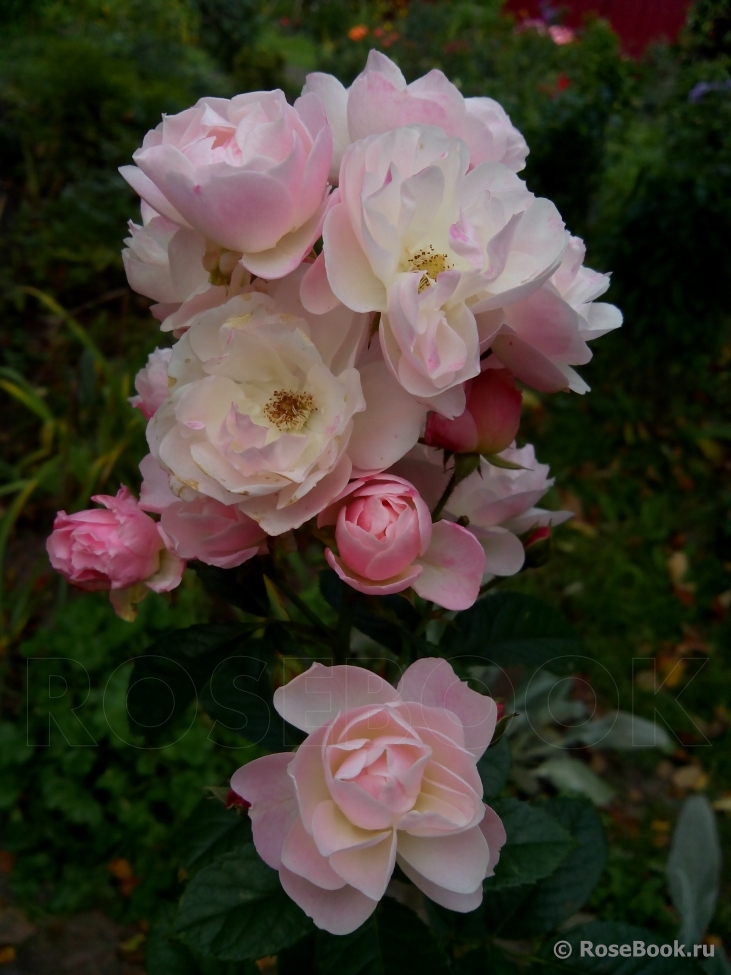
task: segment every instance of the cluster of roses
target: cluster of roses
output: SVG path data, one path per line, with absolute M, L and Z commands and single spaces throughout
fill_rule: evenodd
M 584 244 L 569 235 L 553 203 L 534 196 L 516 174 L 524 165 L 528 147 L 499 104 L 488 98 L 464 98 L 439 70 L 407 85 L 399 69 L 384 55 L 371 51 L 366 68 L 347 90 L 331 75 L 312 74 L 292 107 L 279 90 L 200 100 L 193 108 L 163 119 L 121 173 L 142 199 L 142 225 L 131 224 L 124 261 L 131 287 L 156 302 L 151 310 L 177 342 L 153 353 L 137 377 L 134 403 L 148 419 L 149 454 L 140 465 L 143 481 L 139 502 L 123 487 L 116 497 L 96 497 L 103 508 L 58 516 L 47 546 L 53 566 L 80 588 L 109 590 L 117 612 L 128 618 L 147 590 L 166 591 L 178 585 L 188 558 L 229 569 L 267 550 L 268 539 L 311 524 L 328 542 L 326 560 L 347 584 L 365 593 L 386 594 L 408 589 L 452 611 L 472 605 L 485 578 L 519 572 L 525 556 L 521 536 L 569 517 L 534 507 L 551 483 L 530 446 L 514 447 L 522 400 L 515 380 L 542 392 L 588 389 L 573 367 L 590 361 L 589 341 L 622 324 L 617 308 L 592 301 L 608 287 L 608 277 L 583 267 Z

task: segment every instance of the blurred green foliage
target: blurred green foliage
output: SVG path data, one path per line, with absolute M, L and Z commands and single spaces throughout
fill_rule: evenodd
M 7 0 L 0 8 L 0 268 L 2 447 L 0 466 L 0 609 L 3 614 L 0 846 L 18 854 L 11 884 L 21 903 L 64 913 L 97 904 L 118 917 L 151 918 L 159 902 L 177 891 L 171 836 L 207 784 L 223 784 L 237 763 L 236 754 L 212 743 L 200 718 L 182 743 L 154 753 L 121 741 L 124 680 L 107 692 L 113 720 L 105 719 L 104 689 L 113 671 L 165 629 L 219 616 L 192 578 L 171 601 L 151 595 L 134 626 L 117 621 L 103 597 L 72 598 L 48 570 L 43 547 L 55 510 L 84 508 L 91 494 L 136 486 L 145 425 L 126 403 L 136 370 L 161 337 L 143 299 L 127 289 L 119 253 L 127 219 L 137 217 L 137 201 L 117 172 L 163 112 L 178 112 L 200 96 L 279 86 L 293 99 L 309 70 L 330 70 L 349 84 L 373 46 L 395 58 L 409 80 L 438 66 L 467 94 L 499 98 L 532 147 L 524 176 L 532 190 L 555 200 L 572 231 L 587 239 L 589 265 L 614 272 L 609 297 L 625 311 L 625 327 L 597 344 L 597 360 L 582 371 L 594 388 L 589 396 L 528 397 L 524 432 L 558 478 L 552 504 L 572 506 L 578 516 L 558 533 L 550 566 L 508 582 L 563 606 L 586 637 L 594 660 L 588 676 L 609 708 L 618 689 L 622 706 L 662 714 L 679 739 L 678 765 L 700 756 L 713 798 L 731 787 L 727 724 L 731 718 L 731 487 L 731 343 L 728 286 L 731 276 L 731 42 L 727 0 L 697 0 L 679 44 L 652 48 L 639 63 L 626 59 L 606 23 L 587 22 L 577 41 L 560 47 L 535 30 L 516 31 L 494 0 Z M 649 822 L 673 812 L 659 796 L 610 821 L 613 856 L 592 904 L 602 915 L 673 932 Z M 26 663 L 45 657 L 79 660 L 60 672 L 80 702 L 92 687 L 79 712 L 99 748 L 68 748 L 56 723 L 48 747 L 26 747 Z M 682 663 L 682 680 L 657 694 L 633 679 L 632 657 Z M 608 769 L 621 791 L 652 774 L 658 757 L 654 753 Z M 142 881 L 126 898 L 106 867 L 115 856 L 129 859 Z M 42 693 L 31 707 L 31 741 L 49 725 L 48 702 Z M 730 896 L 722 897 L 713 932 L 731 936 Z M 667 565 L 678 554 L 688 563 L 684 579 L 674 580 Z

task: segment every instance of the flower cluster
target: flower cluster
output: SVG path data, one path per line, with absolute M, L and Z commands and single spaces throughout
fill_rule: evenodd
M 192 108 L 164 119 L 120 172 L 141 197 L 142 224 L 131 223 L 123 259 L 131 287 L 155 301 L 152 312 L 176 341 L 172 348 L 158 348 L 138 375 L 133 403 L 149 421 L 141 497 L 99 498 L 107 510 L 60 516 L 48 545 L 54 567 L 83 588 L 110 588 L 116 605 L 131 604 L 119 591 L 172 588 L 187 558 L 229 569 L 267 549 L 268 539 L 307 526 L 329 540 L 326 559 L 344 582 L 363 593 L 395 593 L 409 588 L 446 609 L 461 610 L 473 603 L 485 578 L 519 572 L 524 556 L 520 536 L 568 517 L 533 507 L 552 482 L 530 446 L 516 449 L 523 385 L 544 392 L 589 389 L 574 368 L 592 358 L 587 342 L 622 324 L 617 308 L 597 301 L 610 279 L 583 266 L 584 244 L 568 233 L 554 203 L 534 196 L 519 177 L 529 148 L 500 105 L 490 98 L 467 98 L 437 69 L 409 84 L 387 56 L 372 50 L 365 69 L 348 89 L 329 74 L 311 74 L 294 106 L 278 91 L 202 99 Z M 143 511 L 160 514 L 156 524 Z

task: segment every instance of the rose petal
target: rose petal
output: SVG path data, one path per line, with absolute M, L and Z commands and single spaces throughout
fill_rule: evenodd
M 320 888 L 283 867 L 279 873 L 282 886 L 289 897 L 312 919 L 316 926 L 332 934 L 345 935 L 353 932 L 369 918 L 377 906 L 377 901 L 367 897 L 355 888 L 348 886 L 333 891 Z
M 274 869 L 279 869 L 283 844 L 297 816 L 297 805 L 292 781 L 286 771 L 292 759 L 291 753 L 282 752 L 257 759 L 238 769 L 231 778 L 231 789 L 252 805 L 249 810 L 255 847 L 265 863 Z

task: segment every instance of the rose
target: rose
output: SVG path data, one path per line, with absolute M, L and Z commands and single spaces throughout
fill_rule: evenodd
M 309 323 L 279 309 L 268 295 L 251 291 L 194 317 L 174 349 L 168 372 L 173 381 L 171 395 L 156 413 L 147 429 L 151 452 L 175 480 L 174 491 L 184 501 L 203 495 L 240 508 L 272 535 L 298 526 L 318 512 L 345 488 L 353 466 L 345 451 L 353 426 L 353 416 L 364 407 L 357 370 L 347 367 L 334 374 L 322 359 L 338 353 L 344 336 L 333 329 L 313 330 L 319 346 L 309 336 Z
M 333 298 L 358 311 L 381 312 L 379 335 L 383 356 L 399 383 L 411 394 L 430 403 L 444 415 L 452 417 L 464 411 L 463 383 L 480 373 L 480 343 L 486 348 L 503 323 L 496 310 L 537 290 L 560 263 L 567 237 L 560 215 L 548 200 L 536 200 L 521 180 L 499 163 L 484 163 L 468 174 L 468 149 L 462 141 L 445 137 L 438 129 L 414 125 L 352 144 L 343 157 L 340 188 L 323 226 L 324 250 L 303 280 L 303 302 L 314 312 L 331 307 Z
M 445 520 L 433 525 L 428 508 L 414 487 L 402 478 L 389 475 L 375 475 L 350 483 L 342 496 L 318 516 L 318 526 L 334 524 L 338 554 L 328 548 L 325 553 L 328 563 L 347 584 L 363 593 L 380 595 L 402 591 L 410 586 L 421 596 L 451 610 L 462 610 L 472 605 L 477 598 L 484 568 L 484 553 L 470 532 Z
M 297 110 L 288 105 L 282 91 L 239 94 L 232 99 L 202 98 L 194 107 L 163 119 L 133 155 L 136 166 L 121 167 L 120 173 L 155 211 L 180 226 L 190 226 L 213 243 L 241 255 L 242 264 L 254 274 L 279 278 L 295 268 L 317 240 L 326 204 L 327 178 L 333 143 L 321 105 L 315 96 L 304 96 Z
M 433 447 L 440 447 L 456 453 L 478 453 L 489 456 L 504 450 L 513 442 L 519 427 L 522 402 L 522 394 L 515 387 L 515 380 L 511 373 L 503 369 L 484 369 L 478 377 L 468 382 L 465 412 L 451 420 L 432 412 L 428 415 L 424 439 L 426 444 Z
M 69 514 L 58 512 L 52 532 L 47 541 L 47 549 L 51 565 L 76 587 L 89 591 L 109 591 L 112 604 L 119 615 L 126 619 L 134 618 L 133 604 L 141 601 L 149 590 L 160 592 L 170 591 L 180 583 L 186 564 L 169 549 L 168 541 L 158 525 L 138 507 L 138 502 L 123 485 L 115 497 L 98 495 L 91 498 L 106 509 L 91 509 Z
M 266 534 L 259 525 L 236 507 L 222 504 L 210 498 L 201 497 L 189 502 L 176 501 L 162 511 L 161 526 L 174 545 L 176 553 L 183 559 L 197 559 L 207 564 L 226 569 L 234 568 L 265 550 Z
M 129 222 L 130 236 L 123 242 L 128 246 L 121 252 L 129 285 L 135 291 L 164 305 L 174 305 L 182 302 L 199 289 L 207 286 L 209 275 L 203 265 L 206 243 L 204 238 L 190 228 L 183 228 L 162 216 L 156 215 L 143 227 Z
M 475 764 L 492 739 L 497 713 L 496 704 L 459 681 L 448 662 L 428 657 L 410 665 L 396 689 L 371 672 L 352 666 L 323 667 L 319 663 L 275 692 L 274 705 L 284 719 L 309 734 L 296 753 L 280 753 L 257 759 L 237 771 L 230 782 L 235 792 L 248 802 L 255 846 L 262 859 L 279 873 L 285 892 L 322 928 L 340 936 L 356 929 L 369 917 L 384 894 L 396 864 L 421 891 L 442 907 L 461 912 L 474 911 L 482 901 L 482 879 L 492 875 L 506 836 L 500 819 L 482 800 L 482 784 Z
M 503 325 L 491 344 L 496 362 L 503 364 L 522 381 L 538 390 L 552 392 L 568 388 L 581 394 L 590 388 L 571 366 L 585 364 L 591 359 L 592 353 L 586 343 L 622 326 L 622 314 L 614 305 L 593 301 L 609 287 L 610 275 L 596 272 L 581 265 L 585 255 L 585 245 L 580 238 L 570 237 L 561 265 L 546 284 L 534 293 L 502 310 Z
M 347 90 L 335 76 L 318 72 L 307 75 L 303 94 L 312 93 L 322 101 L 333 136 L 333 158 L 330 171 L 330 181 L 337 185 L 342 155 L 351 143 L 361 138 L 411 124 L 437 125 L 449 136 L 461 138 L 469 147 L 471 168 L 485 161 L 502 163 L 515 172 L 523 169 L 528 151 L 525 141 L 499 103 L 489 98 L 465 98 L 440 70 L 434 70 L 408 85 L 397 65 L 381 52 L 371 50 L 364 70 Z
M 503 469 L 481 460 L 480 468 L 456 486 L 445 505 L 445 516 L 466 521 L 468 529 L 482 544 L 486 556 L 485 569 L 486 576 L 510 576 L 520 571 L 525 561 L 525 552 L 519 536 L 535 528 L 561 524 L 572 516 L 570 512 L 545 510 L 534 506 L 555 481 L 548 477 L 549 466 L 537 463 L 534 447 L 529 444 L 520 449 L 510 448 L 500 452 L 499 457 L 511 464 L 519 465 L 518 469 Z M 450 480 L 451 470 L 444 468 L 442 452 L 428 447 L 418 446 L 392 468 L 393 472 L 410 479 L 430 506 L 436 503 Z
M 141 411 L 146 419 L 150 419 L 169 394 L 167 369 L 172 355 L 172 349 L 167 348 L 163 349 L 156 348 L 148 357 L 147 364 L 137 374 L 135 378 L 135 385 L 138 395 L 129 399 L 130 404 Z

